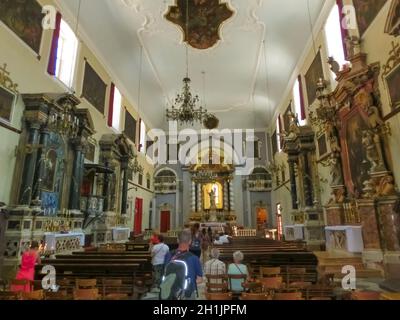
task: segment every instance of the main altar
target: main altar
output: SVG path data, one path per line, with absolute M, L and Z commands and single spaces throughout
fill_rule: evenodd
M 192 183 L 191 186 L 192 195 L 191 204 L 191 214 L 189 219 L 191 223 L 198 222 L 211 224 L 220 223 L 232 225 L 236 224 L 236 216 L 234 203 L 233 180 L 233 175 L 234 169 L 232 165 L 224 164 L 222 158 L 219 164 L 208 164 L 199 164 L 193 165 L 190 169 Z

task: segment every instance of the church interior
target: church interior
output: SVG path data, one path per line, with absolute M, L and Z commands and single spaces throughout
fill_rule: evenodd
M 180 247 L 183 230 L 202 233 L 200 262 L 203 272 L 197 284 L 196 300 L 400 300 L 400 161 L 400 65 L 400 0 L 0 0 L 0 222 L 0 300 L 160 300 L 154 247 L 164 242 L 171 251 Z M 230 264 L 239 259 L 247 274 L 230 274 Z M 204 267 L 213 258 L 223 264 L 224 273 Z M 239 290 L 231 283 L 240 281 Z

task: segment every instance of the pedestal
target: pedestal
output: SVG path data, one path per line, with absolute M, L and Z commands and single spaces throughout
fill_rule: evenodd
M 328 226 L 332 226 L 339 225 L 343 224 L 342 218 L 344 214 L 344 210 L 342 205 L 340 204 L 332 204 L 325 206 L 326 217 Z
M 361 199 L 357 200 L 358 212 L 361 220 L 362 226 L 362 232 L 364 243 L 365 249 L 375 249 L 380 250 L 381 248 L 379 232 L 374 200 L 366 199 L 364 200 Z
M 6 222 L 6 218 L 5 213 L 3 213 L 0 209 L 0 279 L 3 275 L 3 270 L 4 256 L 6 237 L 5 239 Z
M 319 209 L 315 208 L 306 208 L 304 215 L 305 218 L 304 223 L 304 239 L 307 243 L 307 248 L 310 250 L 321 250 L 321 246 L 325 243 L 324 230 L 325 226 L 323 216 L 323 211 Z
M 400 213 L 395 211 L 395 207 L 399 200 L 398 196 L 390 196 L 378 199 L 377 205 L 380 221 L 381 234 L 382 238 L 382 243 L 386 251 L 400 251 Z

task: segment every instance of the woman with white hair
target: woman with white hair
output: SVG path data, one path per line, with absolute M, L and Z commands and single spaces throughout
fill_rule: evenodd
M 230 264 L 228 268 L 228 276 L 231 275 L 246 275 L 246 278 L 248 278 L 249 274 L 247 266 L 244 264 L 242 264 L 244 257 L 243 253 L 241 251 L 237 251 L 233 253 L 233 259 L 234 263 Z M 242 288 L 242 283 L 246 281 L 245 280 L 244 278 L 242 279 L 230 279 L 230 290 L 234 292 L 240 292 L 244 290 L 243 286 Z

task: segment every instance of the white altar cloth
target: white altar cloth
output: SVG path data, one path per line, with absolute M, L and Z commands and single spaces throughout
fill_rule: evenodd
M 362 235 L 362 226 L 325 226 L 326 242 L 326 249 L 344 249 L 352 253 L 359 253 L 363 251 L 364 247 Z M 346 239 L 344 248 L 337 247 L 337 242 L 335 239 L 335 232 L 338 232 L 341 231 L 345 233 Z
M 128 241 L 130 236 L 130 228 L 124 227 L 114 227 L 116 228 L 112 228 L 112 233 L 113 241 Z
M 85 237 L 84 233 L 78 232 L 71 232 L 69 233 L 64 233 L 66 234 L 60 233 L 45 233 L 45 241 L 47 248 L 47 250 L 51 250 L 53 251 L 57 249 L 57 241 L 69 239 L 74 239 L 78 238 L 79 240 L 79 244 L 80 246 L 84 246 L 85 242 Z
M 304 238 L 304 225 L 300 224 L 295 224 L 297 225 L 289 225 L 282 227 L 284 228 L 285 240 L 288 241 L 303 240 Z

